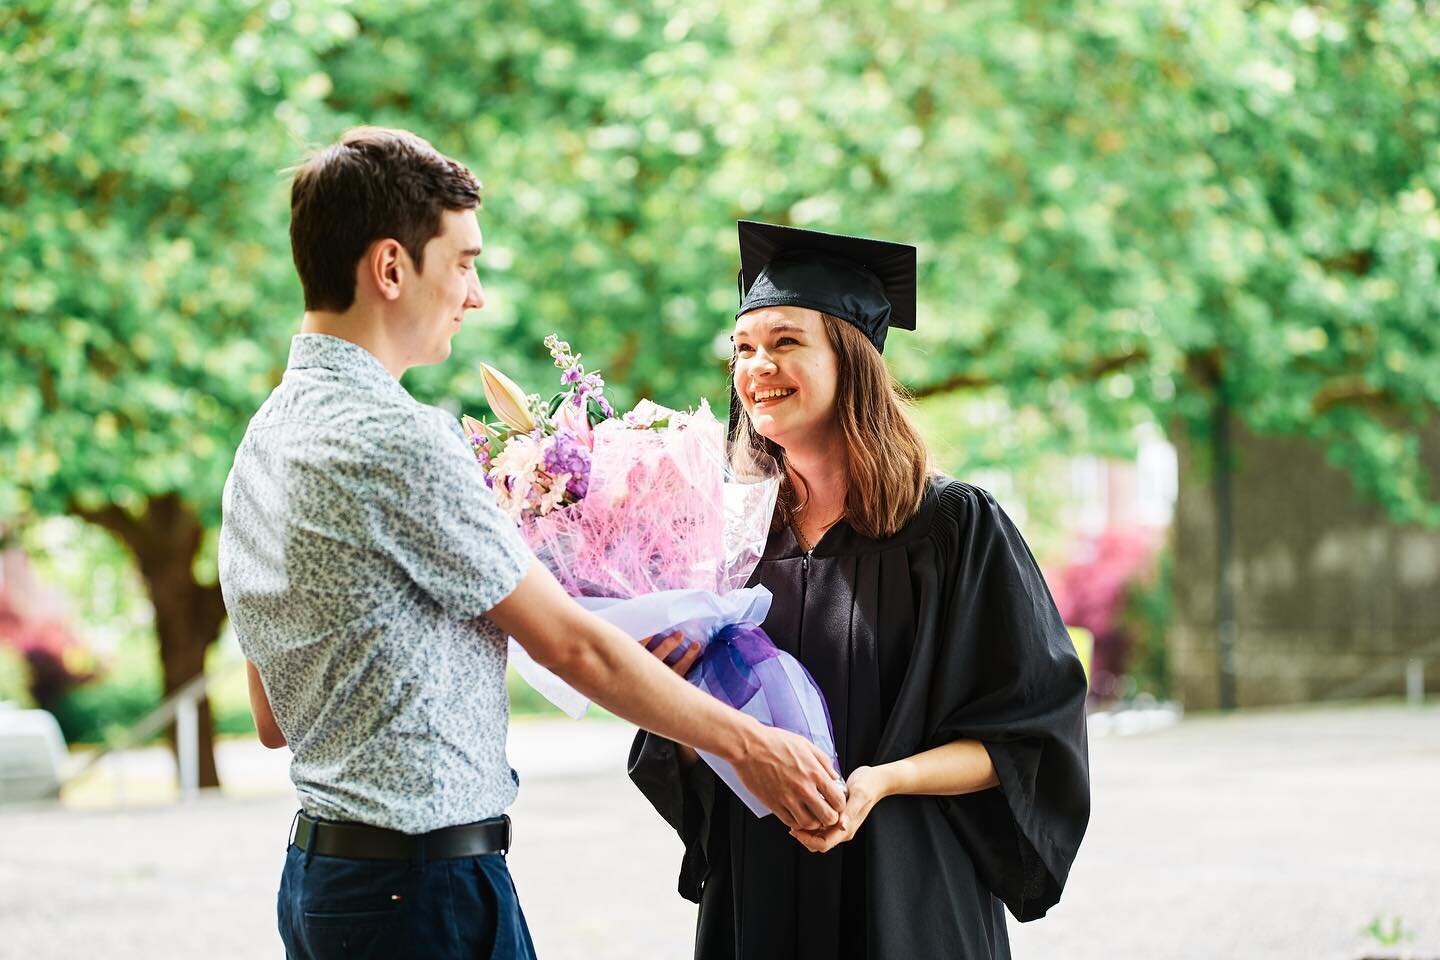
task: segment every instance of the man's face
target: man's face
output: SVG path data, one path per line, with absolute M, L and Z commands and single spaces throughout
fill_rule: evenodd
M 425 245 L 423 257 L 423 271 L 417 272 L 412 262 L 400 296 L 402 327 L 393 333 L 402 348 L 408 366 L 439 363 L 449 357 L 452 337 L 459 331 L 465 311 L 483 308 L 484 296 L 474 264 L 482 249 L 482 237 L 475 210 L 446 211 L 442 214 L 440 232 Z

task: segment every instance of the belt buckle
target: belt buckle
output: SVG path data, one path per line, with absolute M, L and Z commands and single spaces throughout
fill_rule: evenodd
M 502 814 L 502 818 L 504 823 L 504 843 L 501 851 L 502 855 L 507 854 L 511 847 L 513 835 L 513 825 L 510 817 L 506 814 Z

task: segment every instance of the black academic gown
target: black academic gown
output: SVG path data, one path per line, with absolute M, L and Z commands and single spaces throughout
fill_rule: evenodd
M 752 580 L 775 594 L 764 628 L 778 647 L 795 655 L 813 675 L 829 703 L 843 776 L 859 766 L 885 764 L 964 737 L 982 741 L 992 758 L 1001 786 L 965 797 L 890 797 L 876 804 L 853 840 L 819 856 L 806 851 L 774 816 L 756 819 L 702 763 L 682 772 L 672 742 L 641 731 L 632 749 L 629 775 L 686 844 L 679 885 L 681 895 L 700 904 L 695 956 L 701 960 L 776 960 L 1008 958 L 1003 904 L 1021 921 L 1042 916 L 1057 901 L 1089 818 L 1084 673 L 1035 561 L 1014 525 L 987 492 L 957 481 L 936 478 L 916 515 L 895 537 L 866 539 L 841 521 L 806 555 L 789 529 L 774 532 Z

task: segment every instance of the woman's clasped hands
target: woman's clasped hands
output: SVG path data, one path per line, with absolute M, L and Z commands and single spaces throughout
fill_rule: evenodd
M 848 842 L 854 837 L 876 803 L 892 792 L 883 767 L 860 766 L 854 770 L 846 782 L 846 806 L 838 823 L 831 827 L 820 831 L 790 830 L 791 835 L 814 854 L 827 852 L 842 843 Z

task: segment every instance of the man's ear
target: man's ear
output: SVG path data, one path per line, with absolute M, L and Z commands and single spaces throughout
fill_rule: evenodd
M 408 258 L 399 242 L 393 239 L 383 239 L 375 242 L 361 262 L 362 280 L 372 287 L 381 299 L 391 301 L 399 299 L 401 278 L 408 266 Z

